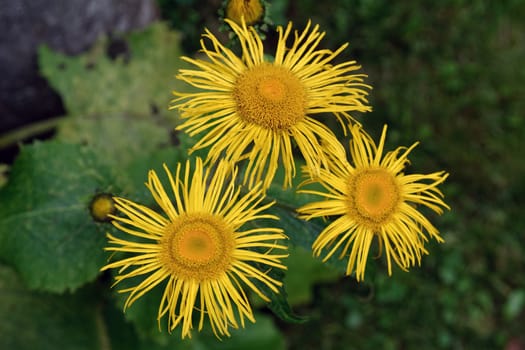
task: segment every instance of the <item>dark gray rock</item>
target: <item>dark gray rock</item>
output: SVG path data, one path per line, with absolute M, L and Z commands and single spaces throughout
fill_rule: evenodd
M 6 131 L 37 120 L 41 120 L 65 113 L 60 98 L 38 73 L 36 52 L 40 44 L 46 44 L 55 50 L 68 54 L 77 54 L 89 48 L 100 35 L 126 32 L 144 27 L 158 17 L 155 0 L 0 0 L 0 134 Z

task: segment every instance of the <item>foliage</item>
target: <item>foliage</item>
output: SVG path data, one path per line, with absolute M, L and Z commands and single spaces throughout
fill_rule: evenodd
M 167 105 L 171 97 L 170 91 L 175 88 L 174 67 L 180 65 L 179 58 L 181 52 L 179 46 L 179 35 L 166 29 L 165 24 L 157 23 L 142 32 L 132 33 L 121 51 L 114 54 L 114 59 L 107 54 L 112 44 L 107 38 L 103 38 L 86 53 L 76 57 L 69 57 L 43 46 L 39 49 L 39 63 L 43 75 L 47 77 L 54 88 L 61 92 L 68 114 L 74 116 L 105 116 L 109 114 L 124 114 L 143 117 L 159 114 L 166 116 Z
M 61 292 L 67 289 L 74 289 L 97 276 L 100 265 L 104 260 L 102 249 L 105 243 L 103 231 L 90 217 L 87 206 L 89 200 L 97 191 L 108 192 L 115 189 L 116 182 L 112 177 L 108 169 L 97 163 L 94 154 L 77 145 L 69 145 L 56 142 L 38 143 L 23 148 L 12 169 L 10 182 L 0 191 L 0 255 L 17 269 L 28 286 L 33 289 Z
M 53 349 L 87 349 L 114 350 L 124 349 L 151 350 L 176 349 L 193 350 L 213 348 L 224 350 L 244 349 L 248 343 L 252 349 L 284 349 L 283 339 L 267 315 L 257 314 L 257 324 L 247 325 L 246 330 L 234 332 L 234 337 L 219 342 L 211 333 L 199 333 L 190 341 L 181 341 L 177 336 L 166 336 L 159 339 L 157 330 L 155 339 L 141 337 L 134 325 L 123 321 L 122 312 L 101 295 L 107 287 L 96 284 L 88 284 L 73 294 L 56 294 L 31 291 L 25 286 L 12 269 L 0 264 L 0 348 L 5 349 L 29 350 L 37 348 L 42 350 Z
M 163 17 L 184 33 L 183 39 L 161 23 L 122 39 L 127 43 L 125 53 L 112 60 L 106 53 L 111 42 L 105 38 L 84 55 L 70 58 L 42 47 L 38 60 L 43 74 L 63 98 L 69 114 L 58 126 L 54 140 L 24 146 L 8 173 L 0 166 L 0 349 L 33 349 L 37 343 L 45 349 L 169 349 L 238 348 L 289 349 L 400 349 L 501 348 L 520 341 L 525 313 L 525 278 L 518 269 L 525 264 L 525 221 L 523 217 L 525 163 L 521 159 L 525 129 L 524 117 L 525 73 L 520 64 L 525 60 L 524 29 L 525 4 L 518 0 L 500 2 L 449 0 L 438 2 L 409 1 L 393 4 L 384 0 L 272 1 L 271 18 L 280 25 L 289 19 L 300 25 L 310 18 L 328 33 L 323 45 L 334 48 L 349 40 L 351 45 L 344 53 L 360 62 L 374 87 L 370 98 L 375 111 L 360 119 L 376 137 L 384 123 L 390 124 L 388 144 L 407 144 L 421 140 L 412 160 L 419 170 L 445 169 L 452 174 L 444 191 L 453 210 L 442 218 L 432 217 L 447 242 L 440 246 L 431 244 L 421 267 L 406 273 L 396 269 L 391 277 L 386 277 L 382 259 L 367 267 L 367 281 L 358 284 L 351 278 L 341 278 L 341 261 L 328 266 L 310 257 L 307 249 L 323 223 L 318 221 L 302 222 L 292 215 L 294 207 L 308 199 L 274 185 L 267 195 L 278 202 L 273 212 L 282 218 L 280 224 L 297 246 L 292 247 L 286 284 L 287 300 L 274 299 L 273 311 L 302 323 L 293 325 L 271 315 L 261 306 L 256 323 L 220 342 L 207 332 L 197 333 L 191 341 L 180 341 L 177 336 L 159 332 L 156 320 L 158 289 L 140 299 L 123 315 L 123 298 L 110 289 L 111 275 L 97 272 L 108 256 L 102 251 L 110 225 L 92 222 L 87 208 L 93 195 L 100 192 L 118 193 L 146 205 L 153 204 L 143 184 L 148 170 L 184 160 L 192 140 L 173 131 L 176 113 L 167 111 L 170 91 L 178 84 L 172 76 L 181 65 L 179 40 L 184 40 L 184 50 L 190 55 L 196 48 L 203 26 L 216 27 L 216 7 L 196 0 L 159 1 Z
M 23 146 L 11 169 L 8 181 L 0 190 L 0 261 L 8 265 L 1 265 L 0 286 L 7 288 L 0 293 L 0 304 L 6 308 L 1 315 L 8 315 L 11 308 L 19 314 L 12 324 L 0 328 L 1 347 L 21 349 L 34 347 L 36 339 L 47 334 L 50 348 L 171 348 L 175 346 L 190 349 L 217 347 L 215 335 L 207 331 L 195 335 L 191 341 L 181 341 L 175 336 L 159 331 L 156 315 L 160 298 L 159 288 L 142 298 L 123 315 L 123 296 L 110 289 L 110 276 L 99 272 L 109 255 L 102 250 L 106 244 L 105 232 L 114 230 L 108 223 L 95 223 L 89 212 L 90 201 L 97 193 L 110 193 L 127 196 L 146 205 L 153 205 L 152 198 L 143 185 L 148 169 L 160 170 L 164 162 L 171 164 L 184 161 L 192 141 L 173 131 L 175 113 L 166 114 L 174 72 L 181 67 L 179 59 L 178 36 L 161 24 L 155 24 L 144 32 L 134 33 L 126 38 L 130 49 L 126 56 L 111 60 L 105 53 L 110 43 L 104 38 L 85 54 L 75 57 L 68 57 L 42 47 L 39 58 L 43 73 L 64 98 L 69 114 L 59 123 L 53 140 Z M 256 323 L 234 334 L 232 338 L 221 342 L 220 349 L 237 349 L 256 344 L 262 348 L 283 349 L 283 336 L 276 330 L 273 320 L 264 314 L 258 314 Z M 284 290 L 280 295 L 274 295 L 270 306 L 276 314 L 289 320 L 301 320 L 293 315 Z M 54 308 L 56 312 L 45 328 L 30 320 L 35 317 L 40 318 Z M 30 324 L 22 335 L 12 330 L 25 323 Z M 78 310 L 78 320 L 70 321 L 75 314 Z
M 0 264 L 0 348 L 5 349 L 29 350 L 37 347 L 41 349 L 55 349 L 59 348 L 68 349 L 108 349 L 102 345 L 106 340 L 104 334 L 100 334 L 99 324 L 102 320 L 102 316 L 98 307 L 93 307 L 94 296 L 91 289 L 87 288 L 74 294 L 66 294 L 62 295 L 30 291 L 24 285 L 13 269 Z

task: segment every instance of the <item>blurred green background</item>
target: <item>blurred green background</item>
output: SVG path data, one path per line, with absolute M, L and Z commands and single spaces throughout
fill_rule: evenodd
M 302 324 L 286 323 L 261 306 L 257 324 L 221 343 L 205 337 L 183 343 L 158 335 L 142 326 L 140 313 L 128 312 L 124 321 L 118 308 L 97 304 L 101 310 L 78 306 L 107 292 L 108 276 L 96 276 L 98 263 L 82 278 L 65 282 L 63 288 L 46 288 L 56 281 L 32 280 L 34 273 L 16 265 L 22 259 L 6 251 L 16 239 L 4 234 L 0 279 L 0 348 L 30 348 L 44 339 L 65 349 L 88 348 L 281 349 L 525 349 L 525 162 L 522 153 L 525 148 L 525 1 L 516 0 L 501 1 L 463 0 L 389 2 L 385 0 L 271 1 L 270 17 L 277 25 L 292 20 L 299 29 L 310 19 L 328 33 L 321 45 L 334 49 L 347 41 L 351 45 L 338 59 L 357 59 L 373 88 L 369 98 L 374 111 L 358 117 L 376 140 L 383 124 L 389 123 L 389 148 L 421 142 L 412 154 L 410 172 L 449 171 L 450 177 L 442 187 L 451 210 L 440 217 L 430 216 L 446 240 L 444 244 L 429 243 L 430 255 L 408 273 L 395 269 L 392 277 L 387 277 L 383 259 L 369 259 L 365 281 L 360 284 L 311 258 L 309 252 L 297 248 L 292 255 L 286 279 L 290 301 L 296 314 L 309 318 Z M 148 167 L 157 167 L 175 151 L 165 146 L 191 142 L 170 132 L 176 116 L 166 110 L 170 90 L 179 87 L 173 77 L 181 62 L 176 58 L 181 54 L 194 55 L 204 26 L 218 34 L 218 1 L 157 0 L 163 22 L 127 38 L 132 58 L 112 60 L 104 56 L 104 38 L 91 52 L 77 58 L 69 58 L 42 47 L 39 58 L 42 73 L 61 94 L 69 115 L 56 126 L 55 141 L 93 144 L 93 153 L 104 154 L 97 168 L 106 180 L 112 177 L 100 169 L 126 169 L 127 179 L 97 184 L 101 190 L 134 194 L 135 200 L 148 197 L 142 186 Z M 4 186 L 0 216 L 24 206 L 22 202 L 6 202 L 17 191 Z M 0 184 L 25 170 L 22 160 L 8 172 L 10 165 L 0 166 Z M 77 328 L 100 335 L 105 326 L 101 342 L 90 339 Z M 28 324 L 23 313 L 38 321 Z M 41 151 L 48 158 L 52 150 Z M 87 190 L 79 202 L 90 196 Z M 102 233 L 106 226 L 96 226 Z

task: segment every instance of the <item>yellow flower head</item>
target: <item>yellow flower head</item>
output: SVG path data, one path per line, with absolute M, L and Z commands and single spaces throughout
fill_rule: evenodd
M 335 64 L 331 63 L 347 45 L 342 46 L 334 51 L 316 48 L 326 33 L 319 32 L 319 26 L 312 27 L 309 22 L 304 31 L 294 33 L 292 46 L 287 48 L 287 41 L 292 31 L 291 22 L 285 29 L 278 27 L 279 36 L 274 59 L 270 60 L 264 55 L 263 44 L 253 27 L 247 27 L 245 23 L 240 26 L 230 20 L 226 20 L 238 37 L 243 54 L 239 58 L 229 49 L 222 45 L 214 35 L 207 30 L 203 37 L 211 42 L 211 49 L 201 40 L 202 51 L 209 59 L 205 60 L 183 57 L 197 69 L 181 69 L 177 77 L 201 90 L 190 93 L 175 92 L 171 108 L 179 108 L 184 123 L 177 127 L 192 135 L 205 133 L 192 150 L 210 147 L 207 160 L 214 162 L 223 157 L 235 163 L 246 158 L 248 162 L 244 180 L 250 187 L 262 179 L 264 189 L 268 188 L 281 161 L 283 165 L 286 186 L 290 186 L 295 172 L 292 138 L 295 142 L 313 173 L 327 160 L 321 151 L 321 142 L 333 143 L 338 141 L 330 129 L 310 115 L 327 112 L 334 114 L 343 126 L 352 119 L 348 111 L 369 111 L 363 79 L 366 75 L 350 73 L 360 68 L 354 60 Z
M 104 222 L 111 221 L 110 215 L 115 214 L 116 209 L 115 208 L 115 204 L 113 200 L 113 195 L 106 193 L 100 193 L 95 195 L 91 201 L 89 206 L 91 215 L 92 215 L 93 219 L 100 222 Z
M 340 251 L 340 259 L 349 255 L 346 274 L 350 275 L 355 269 L 357 281 L 364 279 L 366 263 L 373 238 L 377 236 L 380 249 L 385 248 L 389 276 L 392 272 L 391 259 L 405 271 L 416 263 L 420 264 L 422 254 L 429 254 L 423 244 L 428 240 L 427 235 L 435 239 L 439 242 L 443 241 L 438 231 L 418 209 L 418 205 L 424 206 L 439 214 L 443 212 L 443 208 L 449 208 L 442 200 L 443 196 L 438 187 L 449 175 L 442 171 L 425 175 L 421 174 L 404 175 L 403 170 L 408 161 L 407 156 L 417 143 L 408 148 L 400 147 L 383 155 L 383 151 L 387 127 L 385 125 L 378 145 L 356 124 L 351 129 L 352 139 L 350 148 L 353 165 L 348 162 L 344 148 L 341 144 L 326 145 L 329 162 L 329 167 L 322 170 L 316 179 L 306 181 L 305 183 L 319 182 L 326 191 L 306 190 L 300 191 L 326 197 L 323 201 L 309 203 L 298 209 L 302 218 L 309 219 L 316 217 L 333 216 L 338 217 L 322 231 L 312 246 L 314 255 L 319 256 L 324 248 L 330 249 L 323 260 L 328 260 L 336 251 Z
M 252 25 L 261 20 L 264 14 L 264 8 L 261 0 L 228 0 L 225 13 L 225 17 L 233 21 L 238 24 L 241 24 L 243 19 L 244 19 L 247 25 Z
M 245 318 L 255 323 L 253 313 L 245 289 L 253 291 L 266 301 L 270 300 L 255 284 L 264 285 L 277 294 L 282 283 L 266 274 L 273 268 L 285 269 L 280 260 L 288 255 L 275 252 L 287 248 L 278 242 L 286 237 L 279 228 L 260 227 L 243 230 L 243 224 L 262 218 L 277 219 L 271 215 L 262 213 L 274 203 L 260 205 L 263 198 L 261 187 L 257 186 L 243 196 L 233 182 L 237 173 L 225 162 L 220 162 L 213 171 L 204 170 L 202 160 L 198 159 L 192 176 L 188 160 L 183 175 L 179 162 L 174 179 L 168 168 L 164 165 L 171 187 L 173 201 L 165 190 L 156 173 L 151 169 L 146 185 L 164 215 L 144 206 L 123 198 L 115 198 L 116 206 L 124 217 L 113 216 L 114 226 L 130 236 L 126 239 L 108 234 L 109 242 L 108 251 L 131 253 L 129 257 L 108 264 L 101 269 L 119 269 L 115 284 L 129 278 L 142 276 L 143 280 L 135 286 L 118 291 L 124 293 L 129 293 L 124 308 L 131 306 L 135 301 L 163 281 L 164 291 L 158 311 L 159 327 L 162 316 L 167 315 L 169 331 L 181 325 L 182 338 L 191 337 L 193 311 L 199 314 L 199 331 L 201 331 L 206 316 L 216 336 L 229 335 L 229 328 L 244 327 Z M 258 266 L 265 266 L 262 272 Z

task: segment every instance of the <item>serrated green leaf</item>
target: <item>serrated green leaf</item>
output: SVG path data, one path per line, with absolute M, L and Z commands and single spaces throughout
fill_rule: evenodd
M 170 125 L 161 125 L 145 119 L 128 115 L 118 114 L 114 115 L 94 116 L 82 118 L 67 118 L 60 124 L 55 139 L 66 142 L 88 145 L 96 153 L 100 155 L 99 160 L 115 168 L 124 169 L 138 158 L 147 158 L 152 153 L 170 144 L 170 134 L 174 128 Z
M 46 293 L 35 293 L 28 290 L 22 283 L 14 271 L 6 266 L 0 265 L 0 349 L 32 350 L 37 349 L 42 350 L 73 349 L 77 350 L 106 349 L 106 335 L 104 329 L 101 325 L 102 321 L 92 293 L 84 290 L 74 294 L 57 295 Z
M 102 115 L 123 113 L 150 117 L 154 113 L 166 114 L 172 90 L 179 84 L 173 77 L 177 70 L 182 64 L 180 57 L 179 34 L 169 30 L 164 23 L 155 23 L 144 31 L 133 33 L 126 37 L 129 52 L 113 61 L 106 53 L 108 42 L 107 38 L 100 39 L 89 52 L 72 58 L 54 51 L 44 46 L 39 49 L 39 64 L 42 74 L 61 95 L 69 115 L 78 116 Z
M 29 288 L 58 292 L 62 292 L 67 289 L 74 289 L 95 278 L 105 259 L 103 249 L 105 241 L 104 232 L 107 226 L 94 223 L 89 212 L 88 207 L 91 197 L 98 192 L 110 192 L 116 189 L 109 170 L 99 164 L 95 155 L 84 147 L 56 142 L 37 143 L 23 147 L 13 166 L 8 184 L 0 190 L 0 256 L 15 267 Z

